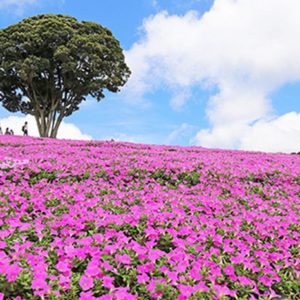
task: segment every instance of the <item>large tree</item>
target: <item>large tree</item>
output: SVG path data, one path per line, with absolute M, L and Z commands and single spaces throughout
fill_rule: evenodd
M 118 92 L 121 86 L 125 84 L 130 75 L 130 71 L 125 62 L 123 53 L 119 43 L 110 30 L 94 22 L 78 22 L 75 18 L 62 15 L 46 14 L 28 18 L 16 24 L 0 30 L 0 100 L 5 108 L 12 112 L 20 112 L 33 115 L 36 120 L 40 136 L 49 137 L 56 137 L 60 125 L 64 117 L 68 116 L 78 109 L 81 102 L 85 100 L 88 94 L 100 101 L 104 96 L 104 90 L 106 89 L 112 92 Z

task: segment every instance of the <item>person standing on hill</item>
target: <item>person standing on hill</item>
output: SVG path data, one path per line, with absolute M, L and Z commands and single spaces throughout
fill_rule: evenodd
M 2 127 L 0 125 L 0 135 L 3 135 Z
M 7 126 L 5 133 L 5 135 L 10 135 L 10 131 L 8 127 Z
M 22 127 L 23 136 L 28 136 L 28 123 L 26 120 L 24 124 Z

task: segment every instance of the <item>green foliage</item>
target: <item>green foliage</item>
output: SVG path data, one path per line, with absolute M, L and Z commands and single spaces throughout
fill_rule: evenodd
M 162 251 L 168 253 L 175 248 L 174 244 L 172 242 L 173 238 L 170 234 L 166 233 L 167 234 L 160 234 L 160 237 L 158 241 L 157 242 L 156 247 Z
M 105 179 L 103 180 L 109 181 L 110 179 L 110 177 L 105 170 L 100 170 L 102 171 L 95 172 L 94 176 L 94 180 L 96 181 L 100 178 Z
M 104 90 L 106 89 L 112 92 L 118 92 L 121 86 L 125 84 L 130 75 L 130 71 L 125 62 L 123 53 L 119 43 L 112 34 L 110 30 L 94 22 L 78 22 L 75 18 L 61 15 L 47 14 L 32 17 L 0 30 L 0 100 L 5 108 L 12 112 L 20 112 L 36 116 L 38 128 L 41 136 L 47 136 L 56 137 L 58 128 L 63 118 L 70 115 L 79 108 L 80 103 L 85 100 L 88 94 L 100 101 L 104 96 Z
M 56 170 L 49 171 L 44 169 L 42 169 L 38 172 L 31 172 L 29 175 L 29 183 L 31 186 L 37 184 L 40 180 L 45 179 L 50 183 L 52 183 L 57 178 L 56 176 L 58 171 Z
M 199 180 L 200 176 L 199 172 L 197 170 L 193 170 L 191 171 L 178 174 L 178 180 L 183 181 L 187 183 L 187 185 L 194 186 L 198 184 L 199 184 Z
M 50 199 L 45 201 L 44 204 L 46 208 L 54 207 L 58 206 L 61 202 L 59 199 L 55 198 L 54 199 Z
M 31 281 L 32 277 L 28 272 L 24 271 L 22 271 L 15 282 L 10 282 L 6 281 L 5 276 L 6 275 L 0 274 L 0 291 L 6 296 L 5 299 L 13 299 L 19 295 L 23 295 L 24 299 L 34 299 L 33 295 L 32 297 L 33 292 L 30 286 Z
M 155 291 L 159 291 L 162 292 L 162 296 L 161 294 L 160 299 L 165 300 L 172 299 L 176 299 L 179 293 L 175 288 L 167 284 L 162 283 L 158 283 L 157 282 Z
M 180 173 L 175 174 L 171 173 L 168 173 L 163 169 L 158 168 L 154 170 L 150 176 L 152 178 L 158 182 L 162 185 L 167 185 L 169 188 L 178 186 L 178 184 L 182 183 L 188 186 L 195 186 L 199 184 L 200 174 L 197 170 L 193 170 Z
M 282 268 L 279 272 L 279 276 L 281 277 L 281 281 L 277 283 L 275 283 L 273 287 L 276 292 L 284 296 L 289 297 L 286 299 L 299 299 L 300 291 L 300 281 L 299 279 L 293 271 L 291 267 L 284 267 L 286 268 Z

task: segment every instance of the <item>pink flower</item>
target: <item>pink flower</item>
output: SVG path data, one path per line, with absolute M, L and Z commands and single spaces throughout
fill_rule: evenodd
M 71 245 L 69 246 L 67 246 L 63 249 L 65 249 L 65 253 L 69 256 L 71 257 L 75 256 L 77 252 L 76 248 L 75 248 Z
M 259 283 L 260 282 L 264 285 L 268 287 L 270 287 L 272 284 L 272 279 L 265 275 L 264 275 L 258 278 Z
M 93 293 L 91 292 L 81 292 L 80 295 L 79 299 L 82 300 L 96 300 L 97 298 L 93 296 Z
M 56 265 L 56 267 L 59 271 L 63 273 L 66 272 L 70 271 L 69 263 L 64 261 L 59 261 Z
M 104 276 L 102 279 L 102 284 L 104 287 L 109 289 L 114 288 L 113 282 L 114 280 L 113 278 L 108 276 Z
M 137 282 L 139 283 L 143 283 L 147 282 L 150 278 L 149 277 L 146 273 L 143 273 L 137 276 Z
M 152 279 L 147 285 L 147 290 L 150 292 L 154 292 L 156 288 L 156 283 L 158 282 Z
M 177 300 L 187 300 L 189 297 L 181 295 L 180 293 L 176 299 Z
M 244 285 L 248 285 L 252 286 L 254 284 L 252 280 L 245 276 L 239 276 L 238 279 L 240 283 Z
M 99 265 L 97 261 L 92 261 L 94 260 L 90 261 L 86 268 L 85 273 L 87 276 L 94 277 L 100 274 L 101 272 Z
M 236 264 L 243 263 L 243 262 L 245 258 L 244 259 L 243 255 L 239 255 L 235 256 L 232 256 L 230 259 L 232 263 Z
M 143 265 L 138 265 L 137 267 L 137 271 L 140 272 L 151 272 L 155 267 L 155 265 L 151 262 L 149 262 Z
M 2 249 L 6 248 L 6 242 L 4 241 L 0 241 L 0 249 Z
M 70 288 L 71 280 L 72 279 L 68 276 L 65 276 L 61 274 L 60 276 L 59 274 L 59 284 L 62 288 L 63 287 L 67 289 Z
M 86 291 L 90 289 L 94 286 L 93 279 L 90 277 L 86 275 L 82 275 L 82 276 L 79 282 L 80 285 L 83 290 Z
M 236 291 L 230 290 L 227 286 L 223 286 L 216 284 L 214 284 L 213 289 L 217 294 L 218 297 L 223 296 L 229 295 L 230 296 L 234 297 L 236 295 Z
M 194 286 L 195 290 L 198 291 L 203 291 L 208 292 L 209 290 L 210 289 L 206 286 L 205 282 L 202 281 L 200 282 Z
M 235 271 L 233 266 L 229 265 L 225 266 L 223 270 L 226 275 L 235 275 Z
M 223 247 L 224 251 L 228 253 L 232 253 L 235 252 L 235 249 L 230 246 L 231 245 L 225 244 Z
M 31 284 L 31 288 L 34 290 L 45 290 L 47 291 L 50 287 L 45 280 L 45 278 L 41 277 L 43 278 L 36 277 L 32 280 Z
M 103 295 L 97 298 L 99 300 L 113 300 L 113 296 L 111 295 Z
M 17 278 L 21 270 L 21 269 L 18 265 L 18 264 L 14 263 L 16 264 L 11 265 L 8 269 L 7 271 L 6 269 L 6 276 L 8 281 L 11 282 L 15 281 Z
M 103 239 L 103 235 L 98 233 L 96 234 L 94 234 L 93 237 L 97 243 L 102 243 Z
M 115 256 L 117 262 L 127 265 L 130 265 L 131 264 L 131 260 L 130 256 L 126 254 L 122 254 L 122 255 L 117 254 L 116 257 Z
M 136 296 L 129 293 L 128 294 L 127 288 L 118 288 L 114 293 L 115 298 L 119 300 L 137 300 L 137 297 Z
M 178 279 L 177 274 L 176 272 L 167 271 L 165 272 L 169 280 L 170 278 L 171 282 L 176 283 Z
M 108 271 L 112 271 L 113 269 L 113 267 L 106 261 L 105 260 L 102 264 L 103 268 Z
M 32 296 L 49 298 L 50 293 L 59 299 L 71 286 L 73 264 L 79 259 L 89 261 L 83 275 L 79 276 L 80 299 L 114 300 L 143 298 L 135 287 L 118 288 L 115 276 L 125 268 L 128 272 L 137 271 L 137 284 L 146 286 L 145 295 L 159 300 L 163 293 L 158 284 L 170 285 L 179 290 L 178 300 L 188 300 L 197 291 L 207 291 L 215 300 L 224 295 L 234 298 L 236 291 L 230 290 L 228 282 L 217 284 L 220 276 L 243 287 L 248 285 L 252 292 L 244 297 L 259 296 L 276 297 L 271 285 L 281 281 L 280 272 L 285 266 L 296 276 L 300 277 L 300 260 L 291 248 L 297 246 L 300 235 L 297 231 L 299 217 L 297 209 L 300 167 L 300 157 L 288 155 L 202 149 L 198 147 L 153 146 L 124 143 L 67 141 L 0 136 L 0 180 L 4 193 L 0 198 L 0 271 L 7 281 L 12 282 L 19 278 L 22 270 L 32 273 Z M 28 233 L 32 231 L 39 237 L 48 237 L 49 249 L 44 248 L 41 243 L 29 242 Z M 8 158 L 12 160 L 29 159 L 24 167 L 18 165 L 3 167 Z M 94 282 L 98 282 L 109 295 L 93 296 Z M 237 263 L 251 273 L 242 276 L 236 276 Z M 57 256 L 56 273 L 51 272 L 53 250 Z M 56 179 L 52 182 L 46 176 L 54 171 Z M 259 291 L 257 283 L 265 286 L 264 293 Z M 29 266 L 19 266 L 19 262 L 24 259 Z M 46 203 L 56 203 L 58 198 L 59 205 L 47 207 Z M 179 185 L 172 186 L 170 178 L 175 179 Z M 14 238 L 9 248 L 5 240 Z M 60 214 L 60 208 L 66 208 L 66 213 Z M 0 300 L 7 297 L 2 290 Z M 10 147 L 15 144 L 22 144 L 22 147 Z M 163 256 L 165 261 L 158 265 Z M 165 274 L 158 277 L 157 272 Z M 132 236 L 137 229 L 137 236 Z M 33 175 L 35 180 L 30 183 Z M 227 257 L 230 263 L 225 263 Z
M 154 262 L 163 255 L 163 252 L 161 250 L 155 249 L 154 250 L 150 250 L 148 254 L 148 259 L 152 261 L 153 262 Z
M 193 287 L 188 285 L 180 284 L 177 285 L 177 286 L 181 294 L 182 295 L 186 297 L 190 297 L 193 293 Z

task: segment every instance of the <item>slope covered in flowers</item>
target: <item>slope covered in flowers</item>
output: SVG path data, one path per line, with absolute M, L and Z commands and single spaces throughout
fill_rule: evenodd
M 112 142 L 87 142 L 0 136 L 0 299 L 164 299 L 274 299 L 278 294 L 296 300 L 300 293 L 300 257 L 299 253 L 300 235 L 300 155 L 295 155 L 213 150 L 191 147 L 154 146 Z

